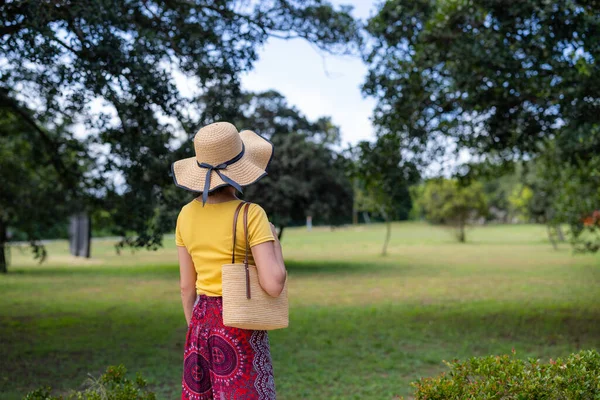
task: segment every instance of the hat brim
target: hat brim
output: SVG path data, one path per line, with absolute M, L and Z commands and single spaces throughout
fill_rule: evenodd
M 263 177 L 267 175 L 267 170 L 273 155 L 273 143 L 254 132 L 249 130 L 240 132 L 240 136 L 245 148 L 244 154 L 241 159 L 221 170 L 220 173 L 236 182 L 241 186 L 247 186 L 258 181 Z M 206 178 L 207 169 L 199 167 L 195 157 L 185 158 L 172 163 L 172 172 L 175 185 L 181 188 L 194 192 L 203 192 Z M 214 169 L 211 173 L 209 192 L 227 185 Z

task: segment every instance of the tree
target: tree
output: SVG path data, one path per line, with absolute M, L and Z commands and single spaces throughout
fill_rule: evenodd
M 273 143 L 275 153 L 268 170 L 268 176 L 244 190 L 244 197 L 252 201 L 259 202 L 266 210 L 279 230 L 280 237 L 285 227 L 293 223 L 303 223 L 308 215 L 314 217 L 315 222 L 337 225 L 347 221 L 351 218 L 353 196 L 351 183 L 345 173 L 347 161 L 343 156 L 332 150 L 332 146 L 339 144 L 339 129 L 327 118 L 322 118 L 312 123 L 294 107 L 288 105 L 283 96 L 273 90 L 263 93 L 242 95 L 243 103 L 240 107 L 245 112 L 238 120 L 237 124 L 260 133 Z
M 532 202 L 526 202 L 529 208 L 515 207 L 516 204 L 511 204 L 511 196 L 517 196 L 513 199 L 520 203 L 525 199 L 520 197 L 522 194 L 522 188 L 528 185 L 522 163 L 508 163 L 504 165 L 499 165 L 482 162 L 470 163 L 468 166 L 468 178 L 481 182 L 488 206 L 488 219 L 506 223 L 513 220 L 516 213 L 525 219 L 534 218 L 529 207 Z
M 7 272 L 6 245 L 9 239 L 7 229 L 17 227 L 20 233 L 29 241 L 36 256 L 43 260 L 46 254 L 45 248 L 38 242 L 55 228 L 55 221 L 66 220 L 70 213 L 83 210 L 82 196 L 76 191 L 70 190 L 64 183 L 52 162 L 52 158 L 59 154 L 61 158 L 61 165 L 68 169 L 69 173 L 80 174 L 89 168 L 85 151 L 79 141 L 75 140 L 65 131 L 66 126 L 57 126 L 54 131 L 45 133 L 54 135 L 63 134 L 58 154 L 48 154 L 43 146 L 38 142 L 29 140 L 28 127 L 23 125 L 22 121 L 13 114 L 0 108 L 0 176 L 2 176 L 2 188 L 0 192 L 0 272 Z
M 239 77 L 242 72 L 250 70 L 257 58 L 257 49 L 272 36 L 287 39 L 302 38 L 329 52 L 340 53 L 351 51 L 353 43 L 358 42 L 357 25 L 350 15 L 350 7 L 335 8 L 326 1 L 273 0 L 250 3 L 242 0 L 207 1 L 203 0 L 182 1 L 103 0 L 97 1 L 9 2 L 1 6 L 0 49 L 3 56 L 0 65 L 0 106 L 18 120 L 23 134 L 42 148 L 65 191 L 77 193 L 88 187 L 98 201 L 91 202 L 90 206 L 108 211 L 115 234 L 123 237 L 122 245 L 155 248 L 161 244 L 162 235 L 173 228 L 174 214 L 183 200 L 173 189 L 168 173 L 171 162 L 190 152 L 187 145 L 177 148 L 182 131 L 192 135 L 199 125 L 221 119 L 232 119 L 241 113 L 230 105 L 240 93 Z M 55 130 L 64 120 L 85 126 L 85 150 L 95 163 L 92 172 L 71 168 L 60 147 L 71 140 L 69 130 Z M 61 214 L 48 213 L 49 221 L 55 221 Z M 175 75 L 188 79 L 184 85 L 176 81 Z M 26 223 L 12 215 L 11 224 Z M 33 169 L 19 173 L 34 173 Z
M 419 192 L 420 196 L 413 201 L 418 202 L 426 217 L 431 223 L 452 226 L 456 231 L 456 236 L 459 242 L 464 243 L 466 239 L 465 229 L 469 221 L 485 215 L 487 211 L 487 204 L 481 183 L 477 182 L 473 182 L 466 186 L 461 185 L 456 179 L 447 179 L 439 178 L 430 180 L 424 183 L 423 189 Z
M 600 157 L 596 157 L 593 162 L 582 165 L 569 165 L 562 169 L 560 181 L 563 189 L 559 191 L 556 206 L 558 221 L 569 221 L 570 231 L 570 240 L 576 252 L 598 252 L 600 248 L 600 225 L 598 215 L 600 208 L 600 177 L 598 173 L 600 169 Z
M 507 199 L 512 211 L 514 215 L 518 216 L 521 221 L 528 221 L 531 216 L 529 213 L 530 207 L 529 205 L 532 200 L 533 196 L 533 191 L 528 185 L 518 184 L 513 187 L 511 192 Z
M 382 255 L 386 256 L 391 233 L 391 223 L 402 213 L 407 215 L 411 207 L 411 201 L 409 193 L 409 187 L 420 179 L 419 173 L 415 164 L 403 159 L 400 145 L 394 135 L 382 135 L 374 142 L 361 141 L 352 151 L 354 163 L 352 175 L 359 190 L 363 192 L 363 197 L 367 199 L 366 203 L 377 210 L 386 222 L 386 234 L 382 251 Z
M 363 89 L 378 100 L 373 119 L 381 131 L 397 135 L 417 153 L 444 151 L 451 142 L 458 149 L 467 149 L 474 155 L 496 163 L 519 159 L 530 159 L 544 152 L 551 141 L 561 150 L 558 165 L 562 167 L 590 170 L 591 160 L 600 148 L 600 115 L 597 111 L 600 90 L 600 66 L 596 61 L 600 55 L 600 22 L 596 3 L 576 0 L 549 2 L 500 2 L 489 0 L 465 1 L 391 0 L 384 3 L 378 13 L 369 22 L 367 28 L 373 39 L 365 58 L 371 68 Z M 568 213 L 571 226 L 578 227 L 582 211 Z M 595 197 L 589 201 L 597 204 L 600 199 Z
M 532 160 L 532 170 L 528 177 L 530 184 L 534 191 L 531 208 L 542 215 L 548 227 L 550 239 L 555 246 L 554 235 L 560 240 L 563 235 L 559 225 L 563 223 L 569 223 L 569 236 L 571 244 L 576 251 L 597 252 L 600 248 L 600 226 L 596 224 L 586 224 L 586 220 L 600 207 L 600 177 L 597 173 L 600 169 L 600 156 L 594 155 L 585 160 L 580 158 L 574 162 L 565 162 L 564 149 L 552 141 L 547 144 L 545 152 Z

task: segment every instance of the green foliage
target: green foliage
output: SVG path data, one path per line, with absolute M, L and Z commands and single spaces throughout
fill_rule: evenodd
M 254 130 L 269 139 L 274 144 L 274 155 L 269 166 L 267 176 L 244 190 L 244 198 L 261 204 L 275 223 L 282 229 L 286 226 L 304 224 L 307 216 L 312 216 L 315 224 L 324 223 L 335 225 L 349 222 L 351 218 L 353 196 L 352 185 L 346 174 L 348 161 L 340 154 L 333 150 L 333 146 L 339 144 L 340 135 L 339 128 L 331 123 L 330 119 L 326 118 L 310 121 L 293 106 L 288 105 L 284 97 L 275 91 L 245 95 L 239 107 L 245 112 L 236 121 L 237 126 Z
M 86 384 L 87 388 L 82 391 L 74 391 L 65 396 L 52 396 L 50 388 L 41 388 L 28 393 L 22 400 L 156 400 L 155 394 L 146 388 L 147 383 L 138 372 L 134 381 L 126 377 L 127 369 L 122 365 L 117 366 L 109 366 L 104 374 L 97 378 L 90 377 Z
M 531 194 L 527 190 L 522 193 L 522 188 L 530 186 L 525 178 L 525 170 L 523 163 L 515 162 L 510 162 L 502 164 L 495 164 L 484 162 L 469 164 L 463 180 L 475 180 L 481 182 L 487 202 L 488 208 L 488 220 L 506 223 L 512 222 L 516 217 L 523 221 L 527 221 L 544 222 L 535 219 L 530 212 L 531 201 L 521 197 L 523 196 L 527 197 Z M 523 208 L 524 203 L 528 206 Z
M 597 111 L 599 102 L 600 66 L 596 61 L 600 55 L 600 20 L 597 16 L 597 3 L 577 0 L 554 2 L 500 2 L 492 0 L 460 1 L 426 0 L 390 0 L 383 3 L 378 13 L 369 20 L 367 29 L 374 39 L 364 58 L 371 68 L 362 90 L 378 100 L 373 119 L 380 131 L 395 135 L 426 164 L 448 148 L 467 149 L 474 155 L 496 164 L 516 160 L 531 160 L 550 151 L 552 160 L 545 172 L 555 175 L 543 178 L 544 191 L 537 197 L 535 187 L 532 203 L 538 210 L 536 218 L 569 223 L 579 246 L 590 251 L 599 248 L 596 233 L 582 228 L 582 216 L 598 208 L 600 197 L 596 191 L 586 189 L 586 184 L 597 184 L 597 178 L 592 172 L 597 170 L 600 141 L 600 115 Z M 581 182 L 575 186 L 562 183 Z M 570 181 L 565 174 L 576 178 Z
M 564 223 L 569 225 L 570 240 L 575 251 L 588 251 L 595 252 L 600 250 L 600 225 L 586 223 L 595 211 L 600 209 L 600 156 L 592 155 L 585 158 L 578 157 L 574 160 L 568 161 L 569 153 L 555 141 L 550 141 L 545 144 L 544 152 L 531 161 L 531 171 L 526 175 L 527 184 L 533 189 L 533 194 L 530 204 L 530 212 L 541 217 L 537 219 L 554 226 Z
M 600 209 L 600 156 L 579 165 L 563 165 L 560 171 L 560 178 L 559 183 L 561 188 L 556 195 L 556 201 L 555 206 L 558 220 L 568 222 L 570 226 L 571 241 L 576 251 L 587 251 L 596 252 L 600 250 L 600 224 L 596 223 L 593 216 L 597 214 Z
M 44 248 L 38 241 L 49 236 L 65 235 L 65 227 L 67 218 L 72 212 L 82 210 L 84 196 L 65 185 L 63 179 L 67 173 L 57 168 L 67 168 L 70 174 L 80 174 L 88 168 L 89 162 L 85 155 L 82 145 L 69 134 L 67 123 L 54 127 L 53 131 L 43 132 L 53 137 L 61 136 L 61 144 L 56 154 L 48 154 L 44 146 L 30 138 L 31 130 L 23 121 L 3 107 L 0 112 L 0 175 L 2 179 L 2 187 L 0 191 L 0 271 L 5 271 L 4 246 L 8 240 L 24 240 L 30 242 L 35 253 L 41 261 L 46 255 Z M 52 163 L 55 157 L 61 157 L 60 167 Z M 11 237 L 7 237 L 10 230 Z
M 0 48 L 3 58 L 0 68 L 0 105 L 19 125 L 19 132 L 42 154 L 38 161 L 16 165 L 15 174 L 36 175 L 41 164 L 54 169 L 56 189 L 62 188 L 65 196 L 81 193 L 94 195 L 85 197 L 87 208 L 106 210 L 112 220 L 106 222 L 114 234 L 124 238 L 122 245 L 155 249 L 161 245 L 163 234 L 172 231 L 175 214 L 186 199 L 173 186 L 169 171 L 170 164 L 188 153 L 188 142 L 179 147 L 183 131 L 192 136 L 201 125 L 218 120 L 235 120 L 242 112 L 232 105 L 240 95 L 240 74 L 251 69 L 258 56 L 258 50 L 270 37 L 303 38 L 324 51 L 346 54 L 359 39 L 357 27 L 348 7 L 335 7 L 324 1 L 274 0 L 248 3 L 244 0 L 209 2 L 201 0 L 183 1 L 101 0 L 70 3 L 38 2 L 9 2 L 1 7 Z M 92 159 L 94 168 L 73 168 L 70 151 L 64 151 L 73 143 L 82 146 L 83 154 L 76 158 L 77 163 Z M 75 120 L 84 127 L 86 138 L 73 141 L 70 129 L 55 129 Z M 62 215 L 53 211 L 58 202 L 53 202 L 44 220 L 34 221 L 41 224 L 63 221 Z M 187 91 L 182 91 L 174 78 L 179 75 L 188 79 Z M 20 228 L 28 220 L 12 214 L 10 223 Z M 21 191 L 10 191 L 12 198 L 21 198 Z M 40 187 L 32 186 L 33 191 L 45 192 Z
M 538 399 L 591 400 L 600 398 L 600 353 L 595 350 L 584 350 L 562 359 L 552 360 L 547 364 L 534 359 L 522 360 L 509 355 L 472 358 L 463 362 L 455 360 L 447 363 L 451 371 L 434 378 L 424 378 L 412 385 L 416 388 L 415 400 L 436 399 L 499 399 L 507 400 Z
M 502 3 L 490 0 L 433 1 L 388 0 L 369 22 L 367 28 L 375 40 L 365 58 L 371 68 L 363 90 L 378 99 L 374 122 L 390 132 L 394 132 L 419 146 L 431 145 L 440 150 L 447 144 L 444 140 L 434 143 L 430 140 L 443 135 L 479 154 L 493 154 L 509 159 L 516 155 L 538 153 L 542 139 L 559 137 L 572 154 L 589 151 L 600 142 L 600 116 L 594 111 L 597 106 L 600 65 L 594 61 L 600 53 L 600 24 L 595 3 L 576 0 L 553 2 L 518 2 Z
M 386 221 L 395 220 L 402 216 L 406 217 L 411 207 L 411 202 L 409 194 L 409 186 L 417 182 L 420 177 L 418 170 L 414 163 L 403 159 L 401 144 L 391 135 L 384 135 L 379 137 L 373 142 L 364 141 L 357 144 L 355 148 L 351 150 L 354 161 L 351 172 L 356 186 L 362 193 L 361 201 L 358 205 L 368 211 L 374 211 L 383 216 Z
M 456 228 L 456 233 L 457 239 L 461 242 L 466 241 L 465 228 L 469 221 L 481 216 L 485 216 L 487 212 L 487 204 L 481 183 L 477 182 L 473 182 L 466 186 L 461 185 L 457 180 L 440 178 L 427 181 L 423 184 L 423 189 L 413 190 L 412 194 L 417 197 L 413 200 L 418 203 L 428 221 L 435 224 L 442 224 L 451 226 Z
M 510 205 L 512 210 L 522 217 L 523 221 L 528 221 L 529 217 L 529 213 L 528 211 L 530 207 L 529 205 L 533 197 L 533 193 L 532 189 L 528 186 L 522 184 L 518 184 L 513 187 L 511 192 L 508 198 L 508 202 Z
M 387 232 L 383 247 L 382 254 L 386 255 L 391 233 L 390 223 L 401 216 L 406 218 L 411 208 L 411 199 L 409 193 L 409 187 L 420 179 L 419 171 L 414 163 L 403 159 L 401 144 L 394 135 L 380 135 L 374 142 L 362 141 L 350 150 L 353 162 L 350 169 L 350 174 L 354 182 L 354 188 L 358 202 L 354 205 L 360 209 L 380 214 L 387 223 Z

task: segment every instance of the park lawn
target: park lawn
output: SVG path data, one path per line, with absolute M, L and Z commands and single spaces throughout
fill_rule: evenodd
M 476 227 L 469 231 L 466 244 L 456 243 L 448 230 L 419 223 L 396 223 L 387 258 L 379 255 L 384 233 L 383 225 L 358 226 L 340 229 L 316 228 L 311 233 L 299 228 L 286 230 L 283 243 L 290 277 L 290 328 L 269 333 L 279 399 L 390 399 L 411 395 L 410 381 L 445 370 L 442 360 L 515 351 L 518 357 L 556 358 L 581 349 L 600 348 L 600 255 L 573 255 L 567 243 L 554 250 L 547 241 L 543 226 L 525 225 Z M 164 250 L 115 253 L 111 240 L 93 242 L 93 260 L 74 259 L 68 255 L 66 241 L 49 244 L 49 261 L 38 266 L 27 253 L 13 247 L 10 274 L 0 277 L 0 399 L 17 399 L 30 389 L 47 384 L 59 390 L 78 387 L 88 374 L 99 375 L 108 365 L 122 363 L 132 372 L 141 371 L 161 399 L 179 399 L 182 367 L 182 352 L 186 330 L 179 300 L 176 253 L 172 237 L 166 237 Z

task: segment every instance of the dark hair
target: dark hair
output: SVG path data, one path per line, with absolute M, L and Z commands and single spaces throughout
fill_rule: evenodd
M 227 184 L 228 185 L 221 186 L 210 192 L 208 194 L 209 197 L 213 195 L 222 193 L 229 189 L 232 186 Z M 194 194 L 197 196 L 200 197 L 202 196 L 202 192 L 198 192 Z

